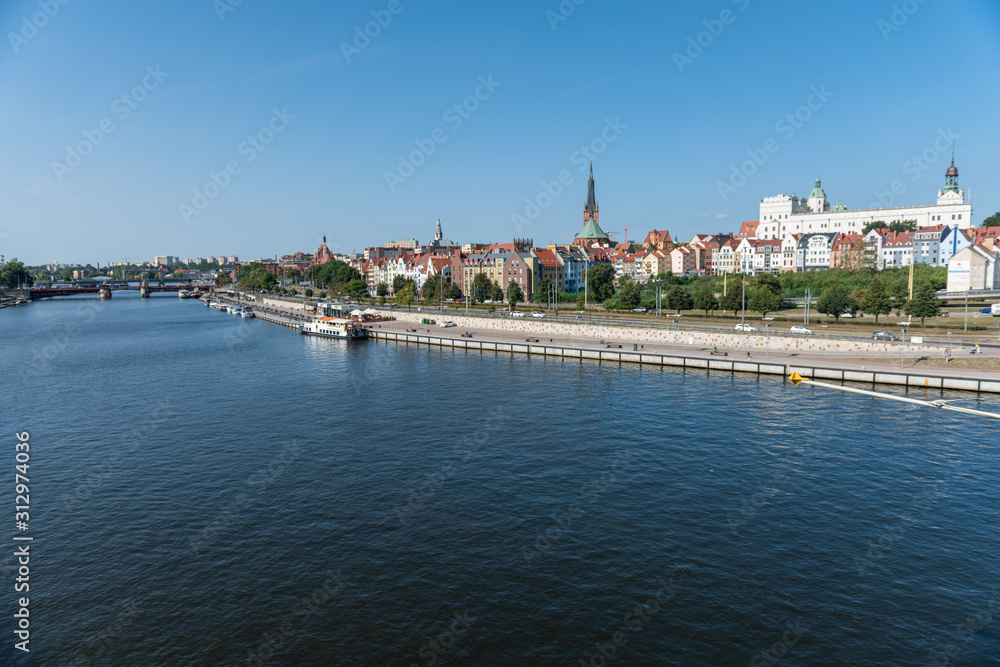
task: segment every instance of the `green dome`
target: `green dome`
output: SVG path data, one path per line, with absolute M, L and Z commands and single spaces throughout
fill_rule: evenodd
M 825 192 L 821 186 L 821 181 L 818 175 L 815 182 L 815 186 L 810 195 L 810 198 L 826 198 Z

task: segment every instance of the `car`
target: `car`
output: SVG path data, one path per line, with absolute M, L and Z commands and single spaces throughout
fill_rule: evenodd
M 640 307 L 632 309 L 632 313 L 633 312 L 645 313 L 648 312 L 648 308 L 644 307 Z
M 442 322 L 441 327 L 444 328 L 455 327 L 456 323 L 452 321 L 446 321 Z
M 311 297 L 308 297 L 304 300 L 307 301 L 313 301 L 315 300 Z
M 514 311 L 511 313 L 511 317 L 522 318 L 526 317 L 524 313 L 519 311 Z
M 537 311 L 530 312 L 530 316 L 536 318 L 544 318 L 545 314 L 541 312 Z
M 900 340 L 900 338 L 888 332 L 874 332 L 872 335 L 873 340 L 896 341 Z
M 991 314 L 992 312 L 992 308 L 988 307 L 989 308 L 984 308 L 978 311 L 980 313 L 987 314 Z
M 749 324 L 742 323 L 735 326 L 735 331 L 752 332 L 758 332 L 759 330 L 758 328 L 753 326 Z
M 797 325 L 790 328 L 790 333 L 798 334 L 811 335 L 814 333 L 813 330 L 807 328 L 807 327 Z

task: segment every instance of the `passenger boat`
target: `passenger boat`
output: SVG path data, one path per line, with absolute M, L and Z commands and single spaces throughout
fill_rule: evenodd
M 247 307 L 241 311 L 241 317 L 245 319 L 255 318 L 255 312 L 251 308 Z
M 191 294 L 188 290 L 183 290 L 183 289 L 178 291 L 178 297 L 183 299 L 186 298 L 190 298 Z
M 300 332 L 307 335 L 335 338 L 358 339 L 367 337 L 367 331 L 357 321 L 330 317 L 321 317 L 299 326 Z

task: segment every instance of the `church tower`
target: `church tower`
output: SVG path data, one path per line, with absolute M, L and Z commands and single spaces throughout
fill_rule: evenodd
M 438 217 L 436 226 L 435 237 L 434 237 L 436 241 L 442 241 L 443 237 L 442 227 L 440 219 Z
M 584 224 L 592 217 L 595 223 L 599 223 L 599 208 L 596 199 L 592 162 L 591 162 L 589 179 L 588 184 L 588 195 L 586 204 L 584 210 Z

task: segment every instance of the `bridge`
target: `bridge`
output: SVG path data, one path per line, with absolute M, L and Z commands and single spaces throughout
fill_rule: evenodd
M 24 290 L 32 300 L 50 297 L 67 297 L 91 294 L 99 294 L 102 289 L 113 291 L 123 290 L 144 292 L 148 294 L 156 292 L 179 292 L 180 290 L 201 289 L 205 291 L 211 290 L 213 286 L 193 287 L 188 284 L 179 284 L 177 285 L 111 285 L 104 287 L 97 285 L 80 285 L 46 288 L 31 288 Z

